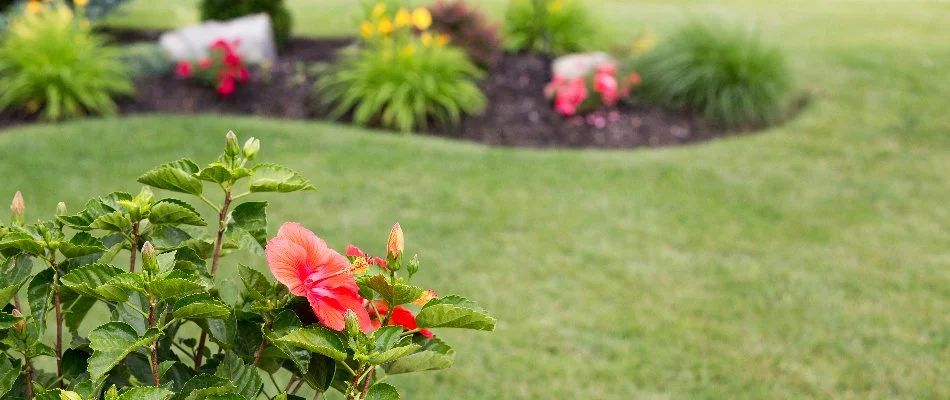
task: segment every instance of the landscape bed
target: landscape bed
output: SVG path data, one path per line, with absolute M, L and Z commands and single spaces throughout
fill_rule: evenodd
M 750 130 L 746 129 L 727 129 L 692 112 L 668 109 L 654 105 L 622 103 L 583 116 L 565 117 L 558 114 L 544 95 L 544 87 L 551 81 L 550 58 L 535 54 L 513 54 L 505 53 L 478 84 L 489 101 L 485 111 L 478 116 L 463 116 L 458 126 L 431 126 L 422 133 L 478 142 L 486 145 L 518 147 L 621 148 L 671 146 L 713 139 Z M 172 70 L 156 75 L 140 77 L 134 80 L 135 95 L 116 99 L 120 115 L 154 113 L 189 114 L 212 113 L 250 115 L 294 119 L 325 119 L 330 112 L 315 97 L 314 84 L 319 73 L 314 66 L 318 63 L 333 62 L 338 51 L 357 42 L 356 38 L 292 38 L 281 51 L 275 63 L 264 68 L 254 66 L 250 82 L 238 88 L 231 97 L 222 98 L 215 91 L 192 80 L 179 79 Z M 162 32 L 124 29 L 102 30 L 117 44 L 129 44 L 155 41 Z M 35 115 L 6 111 L 0 115 L 0 128 L 38 121 Z

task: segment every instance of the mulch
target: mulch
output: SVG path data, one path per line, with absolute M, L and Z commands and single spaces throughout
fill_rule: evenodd
M 582 117 L 565 118 L 557 114 L 543 94 L 543 88 L 551 78 L 549 58 L 531 54 L 504 54 L 479 84 L 488 98 L 488 107 L 482 115 L 465 117 L 460 125 L 429 130 L 428 134 L 468 140 L 494 146 L 558 148 L 621 148 L 671 146 L 711 139 L 732 134 L 691 113 L 648 105 L 625 104 Z M 223 99 L 210 87 L 175 77 L 173 72 L 137 79 L 135 83 L 136 93 L 134 97 L 117 99 L 120 114 L 166 113 L 181 114 L 213 113 L 250 115 L 296 119 L 322 119 L 327 111 L 316 105 L 313 88 L 317 76 L 312 66 L 317 63 L 333 61 L 337 51 L 355 42 L 353 38 L 336 38 L 314 39 L 294 38 L 281 51 L 277 61 L 267 69 L 253 71 L 251 83 L 239 86 L 234 95 Z M 106 32 L 117 44 L 156 40 L 160 31 L 111 30 Z M 0 128 L 34 122 L 35 116 L 12 112 L 0 113 Z

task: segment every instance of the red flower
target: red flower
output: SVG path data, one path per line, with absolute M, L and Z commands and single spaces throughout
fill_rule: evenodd
M 596 70 L 596 74 L 606 74 L 612 76 L 616 76 L 617 70 L 616 66 L 611 63 L 605 63 L 597 66 Z
M 598 72 L 594 80 L 594 90 L 601 94 L 602 101 L 605 105 L 610 106 L 614 105 L 618 98 L 618 84 L 616 78 L 608 73 L 604 73 Z
M 198 63 L 200 69 L 208 69 L 212 67 L 213 65 L 213 61 L 209 58 L 205 57 L 205 58 L 200 59 Z
M 176 73 L 178 77 L 185 78 L 189 78 L 192 74 L 192 66 L 190 62 L 186 61 L 180 61 L 177 65 L 176 69 Z
M 235 88 L 235 84 L 234 80 L 230 77 L 226 77 L 221 81 L 217 87 L 217 92 L 222 96 L 227 97 L 233 94 Z
M 572 116 L 577 112 L 577 108 L 582 104 L 587 97 L 587 88 L 583 78 L 578 78 L 563 85 L 558 89 L 555 101 L 555 110 L 559 113 L 565 116 Z
M 231 52 L 232 50 L 232 44 L 227 41 L 223 39 L 217 39 L 210 45 L 210 49 L 214 50 L 219 49 L 223 50 L 226 52 Z
M 396 306 L 392 311 L 389 323 L 390 326 L 401 326 L 406 330 L 414 330 L 419 328 L 416 321 L 415 317 L 410 310 L 402 306 Z M 380 316 L 385 316 L 389 311 L 388 304 L 383 300 L 378 300 L 372 303 L 376 310 L 374 312 L 370 306 L 370 312 L 373 324 L 375 328 L 379 328 L 380 323 L 376 316 L 377 311 Z M 431 339 L 435 336 L 429 329 L 423 329 L 418 332 L 427 338 Z
M 233 67 L 241 65 L 242 61 L 241 57 L 237 54 L 231 51 L 227 51 L 224 56 L 223 61 L 226 65 Z
M 344 315 L 348 309 L 356 313 L 362 330 L 369 333 L 373 328 L 368 312 L 363 306 L 364 299 L 358 295 L 359 288 L 350 272 L 350 263 L 345 257 L 327 247 L 325 242 L 310 231 L 296 223 L 285 223 L 280 229 L 276 237 L 270 240 L 266 247 L 266 258 L 271 271 L 277 281 L 287 286 L 292 294 L 306 297 L 319 321 L 328 328 L 340 331 L 345 327 Z
M 247 68 L 241 67 L 238 72 L 238 78 L 239 82 L 243 83 L 247 83 L 249 81 L 250 77 L 249 72 Z
M 388 265 L 387 261 L 379 257 L 373 257 L 363 251 L 357 247 L 351 244 L 348 244 L 345 251 L 346 256 L 354 258 L 360 258 L 364 259 L 366 263 L 370 264 L 374 264 L 384 269 L 388 269 Z

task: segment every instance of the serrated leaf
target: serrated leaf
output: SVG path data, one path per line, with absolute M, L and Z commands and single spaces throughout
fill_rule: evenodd
M 262 388 L 263 382 L 255 366 L 246 364 L 238 357 L 233 354 L 228 354 L 216 370 L 215 375 L 228 380 L 234 384 L 235 388 L 234 392 L 241 395 L 247 399 L 255 399 L 257 394 Z
M 383 299 L 392 307 L 413 302 L 423 294 L 424 290 L 418 287 L 397 282 L 395 285 L 391 285 L 388 278 L 381 274 L 370 278 L 367 283 L 373 290 L 380 294 Z
M 490 331 L 494 330 L 496 320 L 490 316 L 474 302 L 460 296 L 453 295 L 429 300 L 416 317 L 416 321 L 419 326 L 429 328 L 458 328 Z
M 303 378 L 309 386 L 321 392 L 325 392 L 331 385 L 335 374 L 336 366 L 336 361 L 331 358 L 318 354 L 312 354 L 306 372 L 303 376 Z
M 18 317 L 11 314 L 3 313 L 5 312 L 0 312 L 0 330 L 5 330 L 11 328 L 19 322 L 23 320 L 23 317 Z
M 376 383 L 368 390 L 364 400 L 399 400 L 400 396 L 396 388 L 387 383 Z
M 444 369 L 451 367 L 454 361 L 454 350 L 436 337 L 435 339 L 428 339 L 419 351 L 396 360 L 390 364 L 385 369 L 388 374 L 396 374 L 430 370 Z
M 50 267 L 35 275 L 29 284 L 27 294 L 31 312 L 39 337 L 42 337 L 46 327 L 46 318 L 48 310 L 52 301 L 53 293 L 53 282 L 55 275 L 55 271 Z
M 204 286 L 197 282 L 181 278 L 168 278 L 154 281 L 148 283 L 146 290 L 160 300 L 165 300 L 193 294 L 205 290 Z
M 128 299 L 128 294 L 126 290 L 111 283 L 114 278 L 126 272 L 116 267 L 110 265 L 98 263 L 94 263 L 74 269 L 60 278 L 61 283 L 72 290 L 83 295 L 111 302 L 119 302 Z
M 63 216 L 56 216 L 57 220 L 65 225 L 78 230 L 89 230 L 94 229 L 90 226 L 95 220 L 101 216 L 117 210 L 98 199 L 90 199 L 87 203 L 83 211 L 73 215 Z
M 1 397 L 8 393 L 13 387 L 20 373 L 20 369 L 12 365 L 8 357 L 5 356 L 0 359 L 0 397 Z
M 119 400 L 167 400 L 176 394 L 163 387 L 149 386 L 144 387 L 136 387 L 125 390 L 119 396 Z
M 69 242 L 62 243 L 59 248 L 60 253 L 67 258 L 76 258 L 105 251 L 106 249 L 102 241 L 86 232 L 79 232 L 73 236 Z
M 143 237 L 143 241 L 146 240 L 151 242 L 156 248 L 161 250 L 181 247 L 186 245 L 187 242 L 194 240 L 189 233 L 177 227 L 165 224 L 160 225 L 153 225 L 151 230 Z
M 226 183 L 231 180 L 232 176 L 227 167 L 220 163 L 214 163 L 200 171 L 197 178 L 202 180 L 217 183 Z
M 197 226 L 206 226 L 207 223 L 194 208 L 182 201 L 173 199 L 163 199 L 153 205 L 150 210 L 148 219 L 153 224 L 165 224 L 180 225 L 178 224 Z
M 264 248 L 267 242 L 267 227 L 266 210 L 267 202 L 245 202 L 235 207 L 231 214 L 232 222 L 228 227 L 228 231 L 229 237 L 241 247 L 252 251 L 260 255 L 264 255 Z
M 284 193 L 305 190 L 313 190 L 315 189 L 307 180 L 291 169 L 280 165 L 265 163 L 261 163 L 256 165 L 253 169 L 253 174 L 250 179 L 250 192 L 279 192 Z
M 144 335 L 139 337 L 131 326 L 123 322 L 116 321 L 99 326 L 88 334 L 89 345 L 94 351 L 88 362 L 88 370 L 92 379 L 98 381 L 130 353 L 135 350 L 145 346 L 157 339 L 162 333 L 157 329 L 153 328 L 146 331 Z
M 239 274 L 242 282 L 250 295 L 257 300 L 265 300 L 265 295 L 271 287 L 272 285 L 263 274 L 258 271 L 243 264 L 239 264 Z
M 204 293 L 199 293 L 184 297 L 176 301 L 173 308 L 173 314 L 174 318 L 185 319 L 199 319 L 203 318 L 212 319 L 219 319 L 224 318 L 230 315 L 230 308 L 225 304 Z
M 194 175 L 199 172 L 199 167 L 193 162 L 186 159 L 182 159 L 177 161 L 159 166 L 152 170 L 147 172 L 138 178 L 138 182 L 157 188 L 178 192 L 196 195 L 202 194 L 202 182 Z
M 30 234 L 23 232 L 11 232 L 0 238 L 0 251 L 17 250 L 35 255 L 41 255 L 43 252 L 44 246 L 32 236 Z
M 422 347 L 417 344 L 412 343 L 392 348 L 383 352 L 372 359 L 371 362 L 375 365 L 379 365 L 391 362 L 414 353 L 416 351 Z
M 234 385 L 226 379 L 210 374 L 200 374 L 188 380 L 174 398 L 176 400 L 204 400 L 211 396 L 230 393 L 234 390 Z
M 281 337 L 277 338 L 275 342 L 281 343 L 300 348 L 316 353 L 321 354 L 339 361 L 346 360 L 346 352 L 342 342 L 337 334 L 330 330 L 322 327 L 314 326 L 296 329 Z
M 90 226 L 91 228 L 105 230 L 115 232 L 124 232 L 131 228 L 132 222 L 128 214 L 122 211 L 115 211 L 96 218 Z

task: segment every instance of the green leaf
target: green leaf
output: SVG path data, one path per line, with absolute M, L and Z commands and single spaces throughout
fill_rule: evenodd
M 267 202 L 263 201 L 259 202 L 249 202 L 243 203 L 235 207 L 231 215 L 233 223 L 229 224 L 228 229 L 229 237 L 241 247 L 252 251 L 260 255 L 264 255 L 264 248 L 267 242 L 267 227 L 266 210 Z
M 219 377 L 223 378 L 233 383 L 235 387 L 235 393 L 242 395 L 245 399 L 255 399 L 258 392 L 262 389 L 263 382 L 255 366 L 246 364 L 238 357 L 231 353 L 229 353 L 218 367 L 215 374 Z
M 23 320 L 23 317 L 18 317 L 11 314 L 3 313 L 5 312 L 0 312 L 0 330 L 5 330 L 11 328 L 19 322 Z
M 305 179 L 296 172 L 289 168 L 274 164 L 264 163 L 256 165 L 253 169 L 254 174 L 250 177 L 250 192 L 279 192 L 284 193 L 305 190 L 314 190 L 315 188 Z
M 346 360 L 346 352 L 342 342 L 337 334 L 330 330 L 322 327 L 314 326 L 309 327 L 296 329 L 281 337 L 276 339 L 276 343 L 281 343 L 296 347 L 305 349 L 312 352 L 324 355 L 339 361 Z
M 111 302 L 120 302 L 128 299 L 128 293 L 124 288 L 116 285 L 117 282 L 113 282 L 114 278 L 126 272 L 116 267 L 110 265 L 98 263 L 94 263 L 76 268 L 60 278 L 61 283 L 67 287 L 83 295 Z
M 198 179 L 211 182 L 220 183 L 222 184 L 231 181 L 232 175 L 226 166 L 221 163 L 212 163 L 206 168 L 202 169 L 198 175 Z
M 415 353 L 396 360 L 386 367 L 387 374 L 396 374 L 430 370 L 444 369 L 452 366 L 454 359 L 454 350 L 439 339 L 437 338 L 427 340 L 421 349 Z
M 139 337 L 131 326 L 123 322 L 116 321 L 99 326 L 88 334 L 89 345 L 94 351 L 89 360 L 88 370 L 92 379 L 98 381 L 130 353 L 135 350 L 149 344 L 163 334 L 157 329 L 153 328 L 146 331 L 144 335 Z
M 414 353 L 422 347 L 417 344 L 411 343 L 406 345 L 393 348 L 383 352 L 372 359 L 371 362 L 375 365 L 379 365 L 391 362 Z
M 149 386 L 144 387 L 136 387 L 128 389 L 122 392 L 119 397 L 119 400 L 167 400 L 176 394 L 163 387 Z
M 146 290 L 160 300 L 164 300 L 181 297 L 203 291 L 205 287 L 199 283 L 183 278 L 167 278 L 147 283 Z
M 115 232 L 125 232 L 133 225 L 128 213 L 121 211 L 115 211 L 96 218 L 96 220 L 89 226 L 94 229 L 100 229 Z
M 99 199 L 90 199 L 86 204 L 85 209 L 81 212 L 73 215 L 65 216 L 56 216 L 57 220 L 65 225 L 78 230 L 92 230 L 91 224 L 99 217 L 118 210 L 104 203 Z
M 20 369 L 11 363 L 8 357 L 4 356 L 0 360 L 0 397 L 2 397 L 13 388 L 15 382 L 20 374 Z
M 27 292 L 28 300 L 33 319 L 37 328 L 38 336 L 42 337 L 46 327 L 46 316 L 52 301 L 53 295 L 53 281 L 55 277 L 55 271 L 50 267 L 35 275 L 29 284 Z
M 32 236 L 30 234 L 23 232 L 11 232 L 4 236 L 0 241 L 0 251 L 4 251 L 13 249 L 35 255 L 41 255 L 43 252 L 44 246 Z
M 86 232 L 77 232 L 69 242 L 62 243 L 59 249 L 60 253 L 67 258 L 75 258 L 97 253 L 102 252 L 106 250 L 102 241 Z
M 494 330 L 497 321 L 475 303 L 461 296 L 453 295 L 429 300 L 416 317 L 416 321 L 419 326 L 429 328 L 459 328 L 490 331 Z
M 252 297 L 258 300 L 265 300 L 265 296 L 272 286 L 272 285 L 263 274 L 258 271 L 243 264 L 238 264 L 240 277 L 248 292 Z
M 211 396 L 231 393 L 234 389 L 234 385 L 229 380 L 210 374 L 200 374 L 188 380 L 174 398 L 176 400 L 202 400 L 207 399 Z
M 162 165 L 146 173 L 138 178 L 138 182 L 157 188 L 178 192 L 196 195 L 202 194 L 202 185 L 200 180 L 195 176 L 199 171 L 199 167 L 193 162 L 187 159 L 183 159 L 174 162 Z
M 3 285 L 0 289 L 0 306 L 8 304 L 18 292 L 22 286 L 30 277 L 32 266 L 32 260 L 26 254 L 10 259 L 3 266 L 3 273 L 0 277 L 0 281 Z
M 221 319 L 230 316 L 230 308 L 225 304 L 204 293 L 199 293 L 184 297 L 175 302 L 173 309 L 173 314 L 174 318 L 185 319 L 199 319 L 203 318 L 214 319 Z
M 385 383 L 377 383 L 371 386 L 366 395 L 365 400 L 399 400 L 400 396 L 396 388 L 389 384 Z
M 149 241 L 158 249 L 166 249 L 177 248 L 184 245 L 191 240 L 196 240 L 186 231 L 170 225 L 164 224 L 160 225 L 153 225 L 151 231 L 146 234 L 143 239 Z
M 153 224 L 165 224 L 180 225 L 178 224 L 197 226 L 205 226 L 208 224 L 193 207 L 182 201 L 174 199 L 163 199 L 153 205 L 150 210 L 148 219 Z
M 306 372 L 303 376 L 304 379 L 311 388 L 324 392 L 331 386 L 335 374 L 336 366 L 336 361 L 331 358 L 318 354 L 312 354 Z
M 388 278 L 381 274 L 370 278 L 367 283 L 372 289 L 381 295 L 384 300 L 392 307 L 404 304 L 410 303 L 416 300 L 423 294 L 424 290 L 418 287 L 397 282 L 395 285 L 391 285 Z

